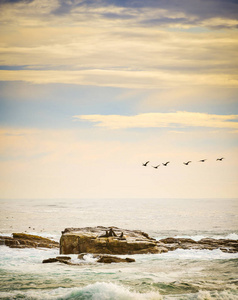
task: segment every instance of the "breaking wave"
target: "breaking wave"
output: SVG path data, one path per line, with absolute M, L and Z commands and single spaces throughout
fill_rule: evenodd
M 37 300 L 41 299 L 48 300 L 72 300 L 70 299 L 79 300 L 170 300 L 174 299 L 195 300 L 233 300 L 237 299 L 238 295 L 237 291 L 233 290 L 219 291 L 199 291 L 195 293 L 183 294 L 166 295 L 162 295 L 158 292 L 150 291 L 152 292 L 142 293 L 132 291 L 125 287 L 111 283 L 97 282 L 98 283 L 91 284 L 81 288 L 59 288 L 51 290 L 36 290 L 7 292 L 0 293 L 0 298 L 4 300 L 24 299 L 31 300 Z
M 33 290 L 25 292 L 19 291 L 20 292 L 15 291 L 14 293 L 0 293 L 0 297 L 5 300 L 20 299 L 37 300 L 42 299 L 49 300 L 53 299 L 62 300 L 69 300 L 73 299 L 78 300 L 137 300 L 160 300 L 164 299 L 158 292 L 138 293 L 130 290 L 122 286 L 117 285 L 112 283 L 98 282 L 97 283 L 88 285 L 84 287 L 80 288 L 60 288 L 50 291 L 43 291 Z

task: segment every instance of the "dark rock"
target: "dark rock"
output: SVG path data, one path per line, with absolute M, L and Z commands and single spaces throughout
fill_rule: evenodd
M 46 259 L 41 262 L 43 263 L 51 263 L 58 262 L 58 259 L 56 258 L 48 258 L 50 259 Z
M 71 257 L 67 256 L 57 256 L 56 259 L 61 260 L 71 260 Z
M 125 262 L 129 263 L 131 262 L 135 262 L 135 260 L 131 258 L 125 258 L 125 259 L 113 256 L 103 255 L 96 261 L 99 263 L 120 263 Z
M 176 249 L 189 249 L 206 250 L 210 250 L 219 249 L 224 252 L 230 253 L 234 253 L 238 252 L 238 241 L 234 240 L 225 239 L 221 239 L 205 238 L 197 242 L 191 239 L 185 238 L 165 238 L 167 239 L 162 239 L 158 242 L 163 245 L 170 251 L 172 251 Z
M 70 259 L 71 261 L 71 257 L 65 256 L 58 256 L 55 258 L 51 258 L 43 260 L 42 263 L 50 263 L 59 262 L 67 264 L 71 264 Z

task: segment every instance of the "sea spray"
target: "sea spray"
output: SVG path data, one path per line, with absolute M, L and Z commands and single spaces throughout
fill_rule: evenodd
M 76 289 L 72 292 L 59 299 L 64 300 L 76 299 L 79 300 L 134 300 L 159 300 L 164 298 L 157 292 L 141 293 L 131 291 L 128 289 L 122 286 L 111 283 L 97 282 L 97 283 L 89 285 L 85 287 L 80 289 Z

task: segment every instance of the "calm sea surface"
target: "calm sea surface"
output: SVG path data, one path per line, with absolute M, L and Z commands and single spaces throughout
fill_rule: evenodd
M 137 255 L 132 256 L 137 262 L 130 264 L 117 264 L 105 265 L 97 264 L 89 254 L 86 262 L 81 261 L 80 266 L 71 266 L 58 263 L 52 264 L 42 264 L 43 259 L 58 256 L 58 250 L 47 249 L 11 249 L 5 246 L 0 246 L 0 299 L 86 299 L 98 300 L 111 299 L 204 299 L 238 299 L 238 254 L 223 253 L 219 250 L 178 250 L 163 254 Z M 14 232 L 25 232 L 53 238 L 58 241 L 62 232 L 66 227 L 107 226 L 114 226 L 130 229 L 141 229 L 157 239 L 165 237 L 191 237 L 196 240 L 206 237 L 238 239 L 238 199 L 106 199 L 54 200 L 0 200 L 1 213 L 0 218 L 0 233 L 9 235 Z M 72 255 L 72 259 L 79 262 L 76 255 Z

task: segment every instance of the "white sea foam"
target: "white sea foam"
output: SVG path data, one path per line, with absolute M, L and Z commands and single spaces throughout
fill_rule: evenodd
M 88 285 L 84 287 L 80 288 L 60 288 L 49 291 L 43 291 L 33 290 L 22 292 L 24 291 L 15 291 L 12 293 L 4 292 L 0 293 L 1 299 L 14 299 L 18 298 L 31 299 L 43 299 L 48 300 L 52 299 L 65 300 L 75 299 L 82 300 L 141 300 L 161 300 L 164 298 L 157 292 L 140 293 L 133 291 L 131 291 L 126 287 L 114 284 L 113 283 L 97 282 L 98 283 Z
M 238 234 L 234 233 L 230 233 L 232 234 L 227 234 L 229 235 L 225 236 L 225 240 L 226 239 L 238 240 Z
M 168 253 L 154 254 L 145 254 L 133 255 L 137 262 L 141 261 L 160 260 L 172 259 L 189 260 L 212 260 L 210 259 L 219 260 L 224 260 L 237 259 L 238 257 L 238 253 L 225 253 L 220 250 L 221 249 L 209 250 L 201 250 L 191 249 L 187 250 L 181 249 L 175 249 L 177 250 L 166 252 Z
M 14 248 L 10 248 L 6 246 L 0 246 L 0 255 L 1 259 L 0 264 L 1 267 L 10 271 L 26 272 L 33 273 L 40 269 L 40 268 L 36 266 L 41 266 L 43 260 L 48 258 L 57 256 L 59 254 L 59 250 L 57 249 L 45 249 L 37 248 L 39 249 L 31 248 L 26 248 L 20 249 Z
M 41 237 L 46 238 L 59 242 L 60 238 L 60 236 L 62 235 L 53 233 L 41 232 L 34 231 L 30 231 L 28 232 L 27 233 L 27 234 L 40 236 Z
M 142 293 L 137 292 L 129 289 L 124 286 L 111 283 L 101 282 L 97 282 L 80 288 L 75 287 L 73 288 L 60 288 L 49 290 L 40 290 L 36 289 L 34 290 L 20 291 L 4 292 L 0 292 L 0 298 L 5 300 L 16 299 L 25 299 L 38 300 L 42 299 L 47 300 L 68 300 L 72 299 L 77 300 L 170 300 L 174 299 L 193 300 L 237 300 L 238 298 L 237 292 L 235 290 L 217 291 L 199 291 L 198 293 L 180 294 L 162 295 L 158 292 L 153 291 Z
M 237 300 L 238 298 L 238 293 L 237 293 L 234 291 L 222 291 L 220 292 L 216 291 L 212 292 L 206 291 L 201 291 L 197 294 L 195 299 L 200 300 L 215 300 L 213 299 L 220 300 Z
M 189 259 L 201 260 L 220 259 L 224 260 L 227 259 L 237 259 L 238 257 L 238 253 L 225 253 L 220 250 L 221 249 L 209 250 L 200 250 L 192 249 L 188 250 L 178 249 L 174 251 L 169 251 L 168 253 L 160 254 L 164 257 L 167 258 L 171 257 L 169 258 Z
M 0 236 L 12 237 L 12 233 L 10 233 L 0 232 Z
M 123 300 L 130 300 L 139 299 L 143 300 L 145 299 L 152 300 L 156 300 L 163 299 L 163 298 L 158 292 L 140 293 L 132 291 L 131 291 L 123 286 L 120 286 L 112 283 L 98 282 L 97 283 L 89 285 L 85 287 L 80 289 L 76 289 L 72 292 L 70 292 L 61 299 L 79 299 L 106 300 L 104 299 L 112 300 L 116 300 L 114 299 Z

